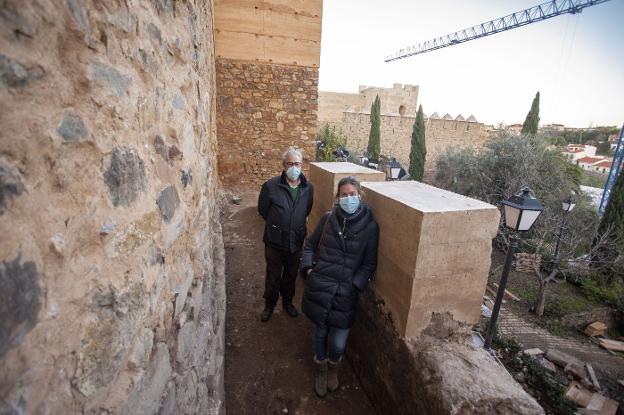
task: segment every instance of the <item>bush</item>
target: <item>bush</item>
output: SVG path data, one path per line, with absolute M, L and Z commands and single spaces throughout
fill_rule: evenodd
M 580 279 L 580 287 L 584 296 L 591 301 L 596 302 L 603 302 L 617 309 L 619 312 L 624 314 L 624 282 L 620 279 L 613 279 L 609 282 L 599 274 L 596 274 Z
M 319 140 L 324 143 L 324 148 L 319 148 L 317 155 L 317 161 L 323 161 L 327 162 L 336 161 L 336 158 L 333 153 L 337 148 L 341 148 L 346 149 L 347 141 L 347 137 L 341 130 L 337 130 L 335 126 L 331 126 L 326 123 L 321 128 L 318 135 Z

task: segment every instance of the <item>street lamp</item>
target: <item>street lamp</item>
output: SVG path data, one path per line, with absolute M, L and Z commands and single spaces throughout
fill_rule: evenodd
M 545 207 L 534 197 L 530 188 L 526 187 L 518 193 L 503 202 L 505 215 L 505 225 L 513 231 L 518 232 L 529 231 Z M 513 257 L 513 254 L 518 245 L 518 237 L 515 233 L 510 235 L 510 245 L 507 252 L 505 263 L 489 325 L 487 331 L 484 345 L 485 349 L 490 349 L 492 340 L 505 291 Z
M 576 204 L 572 196 L 568 196 L 562 203 L 562 208 L 564 212 L 561 220 L 554 254 L 552 260 L 552 270 L 556 269 L 558 265 L 560 250 L 560 246 L 566 217 L 569 212 L 573 210 Z
M 388 162 L 387 167 L 387 179 L 393 181 L 398 179 L 401 170 L 401 166 L 399 162 L 394 157 Z
M 326 143 L 323 141 L 319 139 L 318 138 L 315 142 L 316 146 L 316 151 L 315 160 L 318 161 L 319 157 L 319 150 L 322 150 L 326 148 Z
M 333 152 L 333 154 L 339 161 L 346 162 L 349 155 L 349 151 L 341 147 L 337 147 Z
M 367 153 L 363 153 L 360 157 L 359 155 L 360 164 L 363 166 L 368 166 L 369 162 L 369 160 L 367 156 Z

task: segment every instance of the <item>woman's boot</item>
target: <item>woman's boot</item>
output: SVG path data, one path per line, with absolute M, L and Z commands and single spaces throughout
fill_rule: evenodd
M 327 380 L 327 389 L 331 392 L 335 391 L 339 388 L 338 375 L 338 367 L 340 362 L 332 363 L 334 362 L 329 361 L 328 365 Z
M 317 371 L 315 379 L 315 391 L 318 396 L 322 398 L 327 394 L 327 379 L 328 365 L 327 360 L 319 361 L 315 358 L 314 360 L 317 365 Z

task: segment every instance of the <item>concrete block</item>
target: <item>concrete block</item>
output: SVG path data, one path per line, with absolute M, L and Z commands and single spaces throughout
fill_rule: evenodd
M 400 182 L 364 182 L 363 187 L 380 228 L 380 237 L 377 272 L 373 285 L 375 292 L 383 298 L 401 337 L 417 337 L 429 324 L 432 313 L 450 313 L 455 321 L 472 324 L 478 321 L 482 297 L 490 264 L 491 242 L 497 231 L 500 214 L 495 206 L 414 181 Z
M 308 230 L 313 230 L 322 214 L 332 209 L 334 202 L 338 182 L 344 177 L 349 176 L 353 176 L 362 182 L 365 181 L 385 181 L 385 174 L 382 172 L 351 163 L 339 162 L 315 162 L 310 164 L 310 170 L 308 178 L 315 187 L 315 191 L 312 211 L 309 217 L 308 224 Z

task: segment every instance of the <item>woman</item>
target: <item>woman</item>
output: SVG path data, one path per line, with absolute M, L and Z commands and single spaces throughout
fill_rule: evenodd
M 333 391 L 338 388 L 337 370 L 346 346 L 349 331 L 354 321 L 356 305 L 359 293 L 365 289 L 377 266 L 377 253 L 379 230 L 369 206 L 362 203 L 362 193 L 360 184 L 355 177 L 349 176 L 339 180 L 336 198 L 336 205 L 331 212 L 326 213 L 320 220 L 305 246 L 302 261 L 302 273 L 306 278 L 302 306 L 303 312 L 315 323 L 315 362 L 318 368 L 315 383 L 316 394 L 321 397 L 325 396 L 328 390 Z

